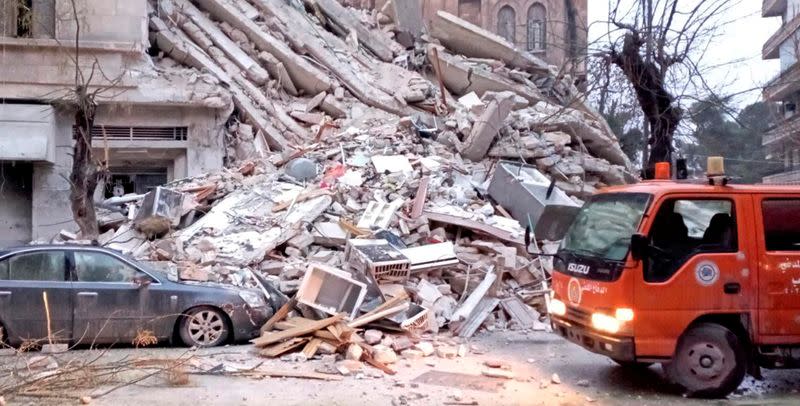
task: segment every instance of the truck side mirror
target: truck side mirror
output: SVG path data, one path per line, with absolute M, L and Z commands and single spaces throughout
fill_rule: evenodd
M 634 234 L 631 238 L 631 254 L 633 259 L 638 261 L 642 259 L 646 256 L 649 249 L 650 244 L 648 239 L 645 235 L 641 234 Z

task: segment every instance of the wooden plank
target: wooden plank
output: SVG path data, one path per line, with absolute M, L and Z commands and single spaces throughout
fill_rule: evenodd
M 467 338 L 472 337 L 488 316 L 498 305 L 501 299 L 493 298 L 483 298 L 476 307 L 468 318 L 462 323 L 460 323 L 455 332 L 461 337 Z
M 349 327 L 354 328 L 362 326 L 371 322 L 385 317 L 390 316 L 408 309 L 410 305 L 409 303 L 404 303 L 404 304 L 394 307 L 378 312 L 368 315 L 363 316 L 353 321 L 348 324 Z
M 324 196 L 333 196 L 333 191 L 326 189 L 318 189 L 314 190 L 300 193 L 296 198 L 290 201 L 279 203 L 272 207 L 272 212 L 279 212 L 284 210 L 288 208 L 293 204 L 299 203 L 319 197 Z
M 283 341 L 287 339 L 310 334 L 318 330 L 326 328 L 327 326 L 337 322 L 344 318 L 344 314 L 339 314 L 334 316 L 301 326 L 278 332 L 273 332 L 267 333 L 258 338 L 251 340 L 251 342 L 257 347 L 264 347 L 270 344 Z
M 430 181 L 430 177 L 424 176 L 420 181 L 410 214 L 410 219 L 418 219 L 422 215 L 424 208 L 425 203 L 427 199 L 428 189 Z
M 285 319 L 289 312 L 293 309 L 297 302 L 294 297 L 287 302 L 262 326 L 261 331 L 262 334 L 272 330 L 276 323 Z
M 296 348 L 305 343 L 309 339 L 305 338 L 293 338 L 284 342 L 268 347 L 264 348 L 259 351 L 259 355 L 272 358 L 277 357 Z
M 302 351 L 306 358 L 310 359 L 315 356 L 318 350 L 320 345 L 322 344 L 322 340 L 318 338 L 312 338 L 306 345 Z
M 271 371 L 258 369 L 247 373 L 253 375 L 260 375 L 273 377 L 300 378 L 333 381 L 340 381 L 344 378 L 340 375 L 337 375 L 313 372 L 291 371 Z

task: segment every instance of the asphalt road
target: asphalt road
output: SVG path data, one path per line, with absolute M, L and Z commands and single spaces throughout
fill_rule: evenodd
M 592 354 L 550 333 L 497 332 L 480 334 L 465 344 L 471 352 L 464 357 L 445 359 L 434 356 L 410 360 L 402 359 L 393 365 L 398 374 L 389 376 L 369 367 L 338 382 L 265 377 L 254 374 L 250 377 L 199 375 L 189 374 L 188 382 L 170 383 L 161 375 L 114 391 L 92 401 L 93 405 L 131 405 L 154 404 L 195 406 L 199 404 L 230 405 L 270 404 L 281 405 L 434 405 L 457 404 L 498 405 L 652 405 L 660 404 L 699 405 L 733 404 L 737 405 L 800 404 L 800 371 L 766 371 L 766 381 L 756 382 L 749 378 L 738 392 L 725 400 L 697 400 L 684 398 L 680 392 L 665 381 L 659 366 L 637 371 L 625 370 L 603 357 Z M 295 362 L 263 359 L 252 353 L 252 346 L 243 345 L 194 352 L 192 365 L 200 369 L 264 369 L 274 371 L 311 371 L 324 369 L 322 361 Z M 148 360 L 186 356 L 187 349 L 158 348 L 145 350 L 127 349 L 108 349 L 104 357 Z M 514 375 L 513 379 L 488 378 L 481 375 L 486 360 L 507 363 Z M 71 351 L 70 357 L 90 357 L 98 351 Z M 457 344 L 456 340 L 439 336 L 439 342 L 445 345 Z M 92 395 L 106 389 L 100 388 L 79 395 Z M 11 406 L 25 399 L 9 399 Z

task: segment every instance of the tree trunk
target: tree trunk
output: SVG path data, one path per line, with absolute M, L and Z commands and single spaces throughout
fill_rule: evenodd
M 650 147 L 650 153 L 646 168 L 644 168 L 645 178 L 652 178 L 656 162 L 671 162 L 673 149 L 672 141 L 673 135 L 683 115 L 681 108 L 675 104 L 675 100 L 671 93 L 666 89 L 664 76 L 654 63 L 645 61 L 640 52 L 643 42 L 638 35 L 628 32 L 625 36 L 622 52 L 612 52 L 611 57 L 614 64 L 620 67 L 634 88 L 637 98 L 651 130 L 651 135 L 647 142 Z
M 92 129 L 94 121 L 95 107 L 92 103 L 88 103 L 88 108 L 79 108 L 75 114 L 75 124 L 77 131 L 73 152 L 73 163 L 70 178 L 71 187 L 70 196 L 71 207 L 74 219 L 80 229 L 81 237 L 85 239 L 94 240 L 98 238 L 99 232 L 93 199 L 95 190 L 101 175 L 96 164 L 92 160 Z

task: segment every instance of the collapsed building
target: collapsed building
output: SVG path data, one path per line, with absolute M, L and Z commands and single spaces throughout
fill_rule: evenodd
M 599 187 L 633 181 L 629 163 L 609 127 L 583 100 L 572 77 L 500 37 L 445 12 L 438 12 L 428 28 L 406 23 L 414 14 L 350 9 L 333 0 L 162 0 L 139 4 L 129 22 L 147 23 L 146 39 L 135 28 L 124 39 L 136 49 L 124 58 L 98 44 L 97 55 L 111 54 L 132 84 L 119 95 L 103 102 L 98 118 L 97 154 L 108 150 L 112 174 L 166 164 L 167 176 L 147 178 L 137 171 L 143 182 L 116 190 L 114 180 L 97 196 L 101 234 L 98 243 L 125 252 L 187 282 L 215 282 L 262 288 L 279 310 L 256 342 L 265 356 L 277 356 L 300 348 L 310 358 L 323 346 L 349 350 L 357 339 L 353 329 L 373 325 L 412 336 L 444 328 L 467 338 L 483 326 L 542 327 L 534 307 L 542 311 L 549 264 L 526 255 L 525 230 L 548 218 L 542 210 L 551 205 L 568 214 Z M 33 212 L 40 205 L 66 213 L 64 185 L 49 190 L 46 203 L 37 199 L 38 170 L 62 171 L 70 165 L 51 164 L 64 152 L 31 156 L 3 130 L 0 141 L 17 147 L 2 165 L 23 173 L 16 161 L 33 159 Z M 20 108 L 38 117 L 50 108 L 52 123 L 35 127 L 47 148 L 69 146 L 70 121 L 50 105 L 7 102 L 0 112 L 11 118 Z M 393 358 L 388 349 L 366 346 L 366 357 L 380 368 Z M 59 242 L 79 239 L 65 222 L 56 220 Z M 165 133 L 161 123 L 184 139 L 167 141 L 152 135 Z M 7 82 L 2 85 L 3 95 L 20 94 Z M 415 39 L 404 46 L 394 39 L 406 34 Z M 393 0 L 389 7 L 402 7 L 408 0 Z M 334 328 L 334 337 L 313 331 Z M 34 223 L 39 238 L 46 231 Z

